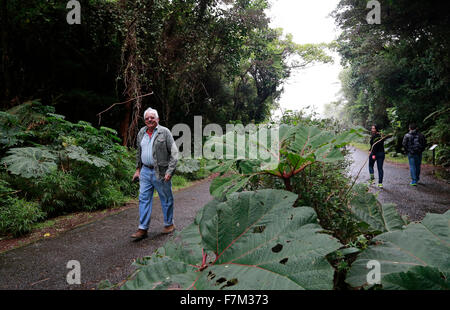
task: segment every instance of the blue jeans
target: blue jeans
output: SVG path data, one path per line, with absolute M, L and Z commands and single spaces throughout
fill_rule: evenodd
M 173 224 L 173 210 L 174 200 L 172 192 L 172 185 L 171 181 L 166 182 L 163 180 L 158 180 L 155 174 L 155 170 L 142 165 L 140 173 L 139 207 L 139 212 L 140 216 L 139 223 L 140 221 L 139 229 L 148 230 L 150 223 L 154 190 L 156 189 L 160 198 L 164 219 L 164 225 L 169 226 Z
M 421 164 L 422 158 L 422 154 L 417 154 L 411 155 L 413 154 L 408 154 L 408 158 L 409 162 L 411 176 L 413 183 L 417 183 L 419 181 L 420 177 Z
M 375 162 L 377 163 L 378 175 L 379 179 L 379 183 L 382 184 L 383 182 L 383 175 L 384 177 L 383 169 L 383 165 L 385 157 L 385 153 L 383 152 L 378 152 L 374 154 L 370 154 L 369 159 L 369 172 L 370 174 L 374 174 L 374 166 Z M 376 159 L 374 160 L 372 159 L 372 155 L 376 155 Z

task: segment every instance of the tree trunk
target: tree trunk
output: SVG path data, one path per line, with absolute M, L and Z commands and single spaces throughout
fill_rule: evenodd
M 128 103 L 126 104 L 125 105 L 125 113 L 120 125 L 120 134 L 123 140 L 122 139 L 122 144 L 123 146 L 127 146 L 129 137 L 129 129 L 131 120 L 132 108 L 132 103 Z

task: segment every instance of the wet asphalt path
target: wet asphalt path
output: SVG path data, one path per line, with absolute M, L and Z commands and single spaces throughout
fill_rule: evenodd
M 159 199 L 155 197 L 148 238 L 138 242 L 133 242 L 129 236 L 137 230 L 139 216 L 137 206 L 89 224 L 74 229 L 51 239 L 45 239 L 23 247 L 0 254 L 0 289 L 55 289 L 59 290 L 74 289 L 95 289 L 100 281 L 107 279 L 116 284 L 126 279 L 136 268 L 130 264 L 137 258 L 151 255 L 155 250 L 163 245 L 173 234 L 166 235 L 159 232 L 163 229 L 163 218 Z M 209 194 L 210 180 L 205 180 L 191 187 L 175 192 L 174 216 L 176 228 L 180 230 L 192 223 L 198 210 L 213 198 Z M 71 260 L 76 260 L 80 262 L 81 272 L 81 284 L 69 285 L 66 280 L 66 275 L 72 270 L 67 268 L 67 263 Z
M 425 167 L 422 165 L 421 179 L 417 187 L 410 186 L 411 178 L 408 164 L 397 164 L 384 161 L 384 172 L 383 189 L 377 188 L 378 178 L 378 172 L 375 164 L 375 184 L 370 186 L 370 191 L 374 193 L 378 193 L 378 200 L 382 203 L 395 203 L 400 214 L 408 216 L 411 221 L 417 221 L 422 220 L 426 213 L 437 213 L 441 214 L 450 209 L 450 185 L 443 181 L 437 179 L 432 176 L 432 167 Z M 368 157 L 367 153 L 358 149 L 352 148 L 351 151 L 353 162 L 350 168 L 351 175 L 355 177 Z M 370 177 L 367 162 L 364 166 L 357 181 L 359 183 L 367 183 Z
M 160 233 L 163 226 L 161 209 L 159 199 L 156 198 L 153 209 L 152 220 L 148 238 L 134 243 L 129 236 L 136 231 L 138 223 L 138 205 L 132 208 L 61 234 L 55 238 L 41 240 L 27 246 L 0 254 L 0 289 L 56 289 L 60 290 L 75 289 L 95 289 L 100 281 L 108 279 L 114 284 L 125 280 L 136 268 L 130 264 L 137 258 L 150 255 L 173 235 L 164 235 Z M 450 208 L 450 184 L 432 178 L 430 169 L 424 169 L 419 186 L 415 187 L 409 186 L 410 179 L 408 165 L 396 164 L 385 162 L 384 167 L 385 178 L 384 189 L 380 190 L 375 186 L 371 186 L 371 192 L 378 193 L 378 199 L 383 203 L 395 203 L 400 214 L 406 215 L 412 220 L 420 220 L 428 213 L 443 213 Z M 198 210 L 213 198 L 209 194 L 210 180 L 205 180 L 191 187 L 175 192 L 175 223 L 179 231 L 192 223 Z M 69 270 L 66 263 L 71 260 L 78 260 L 81 266 L 81 285 L 69 285 L 65 279 Z M 355 177 L 369 155 L 365 152 L 352 148 L 353 163 L 349 171 Z M 365 182 L 369 181 L 368 164 L 366 163 L 362 169 L 358 182 Z M 375 176 L 377 179 L 377 171 L 375 167 Z

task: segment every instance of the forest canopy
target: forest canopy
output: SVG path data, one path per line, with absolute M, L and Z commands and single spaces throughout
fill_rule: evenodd
M 438 155 L 441 164 L 450 165 L 450 124 L 450 27 L 449 2 L 409 0 L 381 1 L 381 24 L 370 24 L 366 21 L 368 0 L 341 0 L 333 13 L 336 23 L 342 31 L 336 43 L 337 49 L 342 58 L 342 63 L 345 67 L 340 77 L 342 85 L 343 97 L 340 105 L 345 109 L 346 122 L 351 122 L 369 128 L 374 124 L 393 133 L 397 152 L 401 151 L 401 139 L 407 131 L 410 123 L 417 123 L 420 130 L 426 134 L 429 142 L 439 144 Z
M 97 0 L 81 1 L 81 23 L 71 25 L 65 20 L 68 13 L 67 0 L 1 1 L 1 59 L 0 94 L 2 111 L 31 99 L 40 99 L 42 103 L 55 106 L 57 111 L 72 121 L 84 120 L 92 123 L 117 129 L 125 144 L 132 145 L 145 108 L 151 106 L 160 112 L 161 123 L 169 128 L 177 123 L 193 124 L 193 115 L 202 115 L 205 122 L 223 124 L 232 119 L 241 123 L 261 122 L 267 119 L 271 108 L 276 106 L 285 81 L 294 69 L 303 68 L 316 61 L 325 62 L 333 61 L 325 52 L 326 44 L 296 44 L 290 35 L 284 35 L 282 29 L 271 29 L 265 12 L 269 7 L 268 0 L 159 0 L 115 1 Z M 113 103 L 128 102 L 109 109 Z

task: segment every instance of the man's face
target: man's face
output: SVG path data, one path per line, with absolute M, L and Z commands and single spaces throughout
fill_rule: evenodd
M 158 124 L 159 120 L 160 119 L 156 117 L 155 113 L 152 113 L 150 112 L 146 114 L 144 119 L 145 121 L 146 126 L 151 130 L 153 130 Z

